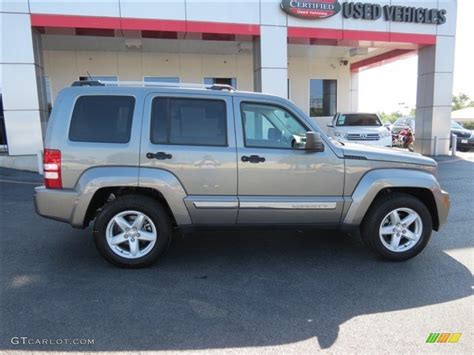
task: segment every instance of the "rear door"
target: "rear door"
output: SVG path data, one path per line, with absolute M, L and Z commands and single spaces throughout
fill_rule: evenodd
M 236 130 L 238 165 L 238 191 L 240 204 L 238 222 L 242 224 L 330 224 L 340 222 L 343 205 L 344 165 L 343 160 L 337 157 L 326 143 L 325 152 L 313 152 L 294 147 L 294 143 L 304 137 L 310 127 L 295 113 L 277 103 L 270 101 L 257 101 L 240 97 L 234 97 L 234 114 L 236 118 Z
M 197 95 L 157 93 L 148 95 L 145 101 L 140 160 L 140 168 L 163 169 L 174 174 L 183 186 L 188 196 L 185 201 L 192 220 L 193 224 L 223 224 L 236 223 L 238 207 L 237 192 L 237 170 L 235 137 L 231 95 Z

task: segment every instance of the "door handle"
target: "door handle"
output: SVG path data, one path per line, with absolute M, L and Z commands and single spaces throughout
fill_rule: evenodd
M 242 162 L 258 163 L 265 162 L 265 158 L 257 155 L 253 155 L 249 156 L 242 156 L 241 159 Z
M 146 155 L 147 158 L 150 159 L 164 160 L 168 159 L 172 159 L 172 155 L 164 152 L 158 152 L 156 153 L 148 152 Z

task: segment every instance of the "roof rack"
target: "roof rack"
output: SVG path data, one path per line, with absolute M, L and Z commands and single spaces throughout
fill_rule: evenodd
M 214 84 L 210 86 L 205 87 L 208 89 L 213 90 L 221 90 L 236 91 L 236 89 L 230 85 L 224 84 Z
M 70 86 L 105 86 L 110 85 L 117 86 L 140 87 L 162 87 L 185 88 L 189 88 L 202 89 L 224 91 L 236 91 L 236 89 L 230 85 L 222 84 L 214 84 L 210 85 L 206 84 L 188 83 L 181 83 L 159 82 L 161 81 L 154 82 L 134 81 L 114 81 L 92 80 L 83 80 L 81 81 L 76 81 Z
M 102 82 L 98 80 L 80 80 L 82 81 L 77 81 L 73 82 L 71 86 L 105 86 L 105 83 Z

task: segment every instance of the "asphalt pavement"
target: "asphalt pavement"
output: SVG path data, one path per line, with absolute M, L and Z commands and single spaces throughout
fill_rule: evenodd
M 0 168 L 0 236 L 1 250 L 0 273 L 0 352 L 47 351 L 196 351 L 208 353 L 234 353 L 240 350 L 249 353 L 313 353 L 319 351 L 335 353 L 394 353 L 447 352 L 472 353 L 474 328 L 472 287 L 474 263 L 473 217 L 474 201 L 474 153 L 464 153 L 460 158 L 439 158 L 439 179 L 443 188 L 451 193 L 452 207 L 448 222 L 432 239 L 425 251 L 416 258 L 404 263 L 385 262 L 374 259 L 358 239 L 338 232 L 319 231 L 307 232 L 281 230 L 257 231 L 217 231 L 194 234 L 189 238 L 175 241 L 163 259 L 153 267 L 137 270 L 118 269 L 102 259 L 96 250 L 91 237 L 91 229 L 81 230 L 35 215 L 31 192 L 40 180 L 38 175 Z M 426 344 L 426 338 L 433 332 L 463 333 L 458 344 Z

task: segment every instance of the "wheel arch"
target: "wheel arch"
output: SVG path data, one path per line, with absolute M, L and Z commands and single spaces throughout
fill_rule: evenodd
M 440 225 L 440 223 L 436 203 L 435 199 L 430 189 L 426 188 L 416 187 L 406 187 L 397 186 L 385 188 L 379 191 L 374 199 L 368 209 L 370 209 L 376 200 L 383 197 L 384 195 L 398 192 L 407 194 L 415 197 L 426 206 L 430 213 L 432 219 L 433 229 L 438 232 Z
M 168 212 L 174 224 L 178 225 L 191 223 L 191 219 L 184 202 L 184 199 L 187 195 L 181 184 L 173 174 L 167 171 L 159 169 L 140 169 L 137 167 L 99 167 L 90 169 L 83 174 L 76 185 L 76 189 L 78 192 L 78 197 L 76 201 L 71 224 L 76 227 L 85 228 L 95 216 L 96 212 L 106 203 L 111 199 L 121 195 L 131 194 L 135 194 L 147 196 L 154 198 L 162 204 Z
M 350 226 L 357 226 L 361 224 L 367 212 L 377 198 L 381 198 L 385 194 L 393 192 L 404 192 L 416 197 L 427 206 L 432 218 L 434 230 L 438 230 L 440 225 L 439 213 L 434 193 L 434 191 L 441 191 L 439 184 L 433 175 L 419 170 L 393 169 L 378 169 L 367 173 L 360 181 L 351 197 L 352 201 L 350 206 L 343 219 L 343 224 Z
M 93 196 L 85 214 L 83 226 L 86 228 L 95 217 L 97 213 L 104 205 L 118 197 L 129 195 L 150 197 L 157 201 L 164 207 L 172 222 L 173 226 L 177 226 L 177 223 L 173 213 L 167 201 L 161 192 L 155 189 L 147 187 L 142 187 L 116 186 L 114 187 L 106 187 L 98 189 Z

